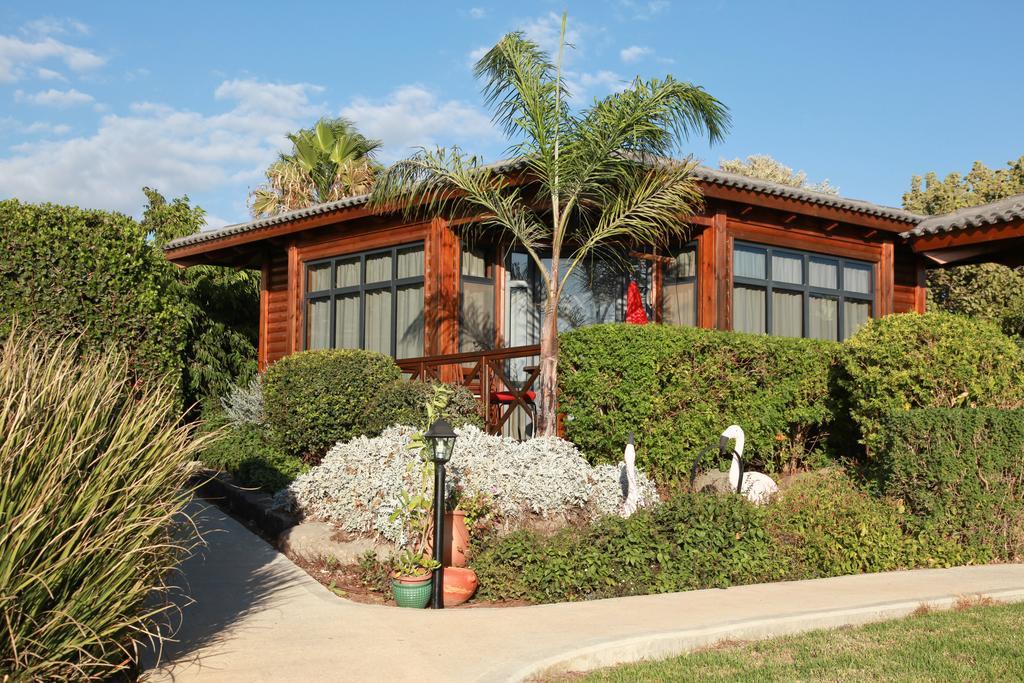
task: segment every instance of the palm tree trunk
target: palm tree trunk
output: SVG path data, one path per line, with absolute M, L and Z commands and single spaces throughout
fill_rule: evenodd
M 558 327 L 558 303 L 559 291 L 548 292 L 548 298 L 545 306 L 540 341 L 540 403 L 538 407 L 538 430 L 541 437 L 557 436 L 557 380 L 559 348 Z

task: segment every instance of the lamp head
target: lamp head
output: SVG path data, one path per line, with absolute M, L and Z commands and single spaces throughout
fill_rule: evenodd
M 433 423 L 424 435 L 424 439 L 430 444 L 433 455 L 434 462 L 446 463 L 450 460 L 454 447 L 457 436 L 449 423 L 443 419 L 439 419 Z

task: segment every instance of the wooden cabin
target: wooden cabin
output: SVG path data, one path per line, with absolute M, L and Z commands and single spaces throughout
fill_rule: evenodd
M 491 431 L 506 430 L 531 409 L 543 292 L 532 262 L 513 245 L 467 239 L 443 218 L 411 223 L 396 215 L 378 215 L 369 209 L 364 195 L 180 238 L 165 247 L 167 258 L 180 265 L 213 264 L 262 270 L 258 353 L 260 369 L 295 351 L 320 348 L 367 348 L 392 355 L 411 377 L 435 377 L 469 384 L 484 401 Z M 922 217 L 906 211 L 699 167 L 696 174 L 706 202 L 703 211 L 691 220 L 691 239 L 668 249 L 625 254 L 612 262 L 595 260 L 576 270 L 561 301 L 560 329 L 624 319 L 627 283 L 638 282 L 650 318 L 663 323 L 759 333 L 841 340 L 853 334 L 870 317 L 925 309 L 925 267 L 1019 255 L 1024 232 L 1024 198 L 939 217 Z M 515 172 L 516 161 L 496 165 L 501 172 Z

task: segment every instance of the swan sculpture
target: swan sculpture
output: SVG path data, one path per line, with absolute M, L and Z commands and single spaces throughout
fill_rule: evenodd
M 765 504 L 779 489 L 774 480 L 764 473 L 747 471 L 742 471 L 740 460 L 743 451 L 745 440 L 745 435 L 742 429 L 737 425 L 730 425 L 720 436 L 720 449 L 724 452 L 728 452 L 728 443 L 730 439 L 735 441 L 729 473 L 729 482 L 732 489 L 740 493 L 755 504 Z
M 638 509 L 640 502 L 638 479 L 635 463 L 636 454 L 635 450 L 633 433 L 630 431 L 628 442 L 625 450 L 624 457 L 625 469 L 627 481 L 627 495 L 622 510 L 622 517 L 630 517 Z

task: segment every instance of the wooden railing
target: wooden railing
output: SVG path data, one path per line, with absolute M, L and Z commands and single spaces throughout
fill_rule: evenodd
M 432 379 L 466 386 L 479 400 L 481 413 L 488 433 L 512 435 L 524 438 L 531 434 L 536 414 L 536 393 L 535 384 L 539 375 L 539 345 L 533 345 L 481 351 L 397 360 L 398 365 L 410 379 Z M 516 434 L 512 428 L 512 419 L 529 421 L 528 425 L 521 425 Z M 511 360 L 530 359 L 518 368 L 513 373 Z

